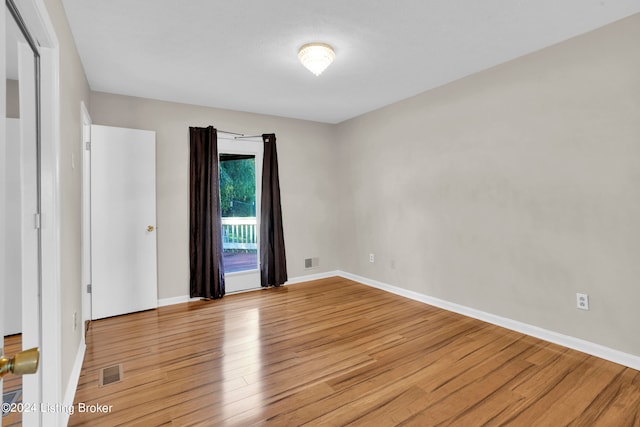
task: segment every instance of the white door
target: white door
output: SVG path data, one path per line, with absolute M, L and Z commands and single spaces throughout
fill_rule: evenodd
M 259 240 L 262 163 L 264 147 L 262 140 L 236 139 L 219 136 L 218 141 L 219 163 L 221 175 L 220 183 L 222 208 L 223 257 L 225 272 L 225 287 L 226 293 L 230 293 L 260 288 Z M 237 162 L 244 163 L 240 168 L 252 167 L 253 195 L 246 200 L 238 200 L 234 197 L 224 199 L 226 181 L 225 177 L 225 163 L 230 164 L 229 173 L 236 168 L 230 165 Z M 247 180 L 246 172 L 237 177 L 230 177 L 227 173 L 226 178 Z M 246 183 L 232 182 L 231 187 L 237 186 L 246 187 Z
M 4 303 L 4 337 L 22 333 L 22 254 L 21 247 L 22 231 L 20 226 L 21 220 L 21 180 L 20 143 L 20 120 L 16 118 L 6 118 L 6 138 L 5 155 L 8 161 L 5 166 L 5 206 L 4 210 L 6 227 L 4 240 L 5 248 L 5 259 L 4 278 L 5 294 L 3 299 Z
M 2 338 L 7 333 L 18 336 L 23 350 L 41 346 L 40 321 L 41 247 L 40 218 L 41 206 L 40 187 L 41 183 L 39 123 L 39 95 L 37 91 L 39 80 L 36 70 L 37 54 L 28 42 L 16 19 L 5 9 L 5 33 L 6 41 L 5 86 L 7 99 L 5 112 L 4 143 L 1 147 L 4 163 L 0 172 L 1 200 L 0 207 L 3 212 L 0 223 L 3 265 L 0 276 L 2 292 Z M 22 390 L 15 398 L 38 406 L 40 400 L 42 368 L 34 375 L 26 375 L 22 378 L 12 376 L 6 391 Z M 11 423 L 21 423 L 25 425 L 40 425 L 40 414 L 36 412 L 14 413 L 9 414 Z M 14 335 L 10 341 L 17 343 Z
M 91 294 L 92 320 L 149 309 L 157 307 L 156 201 L 155 168 L 155 132 L 150 131 L 91 125 L 91 271 L 92 279 Z

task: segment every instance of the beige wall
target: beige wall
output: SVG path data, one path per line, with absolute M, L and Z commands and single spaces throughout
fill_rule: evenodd
M 179 297 L 188 294 L 188 126 L 214 125 L 220 129 L 250 133 L 276 132 L 278 142 L 289 277 L 339 269 L 639 355 L 640 342 L 637 338 L 639 288 L 640 228 L 639 164 L 640 154 L 640 52 L 635 45 L 640 36 L 640 16 L 635 16 L 605 28 L 335 126 L 297 120 L 92 92 L 90 110 L 94 123 L 157 131 L 159 298 Z M 81 313 L 80 219 L 81 151 L 80 100 L 89 101 L 89 88 L 59 0 L 45 0 L 61 46 L 61 150 L 60 171 L 62 219 L 62 380 L 66 386 L 80 340 L 80 331 L 72 332 L 72 313 Z M 591 311 L 575 310 L 575 292 L 587 292 L 591 298 Z M 303 258 L 320 257 L 320 269 L 304 271 Z M 376 253 L 376 264 L 368 263 L 368 253 Z M 70 167 L 73 153 L 77 168 Z
M 342 210 L 351 213 L 340 233 L 343 238 L 335 247 L 341 250 L 343 270 L 404 288 L 639 355 L 640 277 L 640 78 L 640 14 L 610 26 L 338 125 L 338 138 L 341 142 Z M 575 292 L 590 294 L 591 311 L 576 310 Z M 376 253 L 376 264 L 368 263 L 368 253 Z
M 64 394 L 81 340 L 82 326 L 73 331 L 73 314 L 77 313 L 80 320 L 82 315 L 81 296 L 81 187 L 82 168 L 80 106 L 81 100 L 88 104 L 90 92 L 87 80 L 60 0 L 44 0 L 57 36 L 60 47 L 60 160 L 59 171 L 60 181 L 61 233 L 61 297 L 62 375 L 62 396 Z M 75 161 L 75 168 L 72 168 L 72 154 Z
M 339 210 L 337 204 L 340 185 L 336 177 L 335 155 L 337 148 L 334 127 L 327 124 L 145 99 L 93 92 L 90 113 L 94 124 L 153 130 L 157 132 L 157 211 L 159 299 L 189 295 L 188 221 L 188 179 L 189 127 L 213 125 L 219 129 L 249 134 L 276 133 L 277 141 L 288 274 L 290 278 L 334 270 L 338 267 L 337 225 Z M 320 268 L 304 271 L 304 258 L 320 257 Z

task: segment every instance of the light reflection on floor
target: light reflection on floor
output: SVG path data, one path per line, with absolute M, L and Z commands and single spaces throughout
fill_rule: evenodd
M 262 362 L 260 328 L 260 312 L 258 308 L 252 308 L 243 312 L 242 316 L 225 316 L 224 324 L 225 332 L 223 347 L 224 355 L 222 361 L 222 367 L 224 374 L 222 401 L 224 417 L 228 422 L 237 423 L 259 411 L 263 404 L 262 369 Z M 236 381 L 241 376 L 243 382 Z

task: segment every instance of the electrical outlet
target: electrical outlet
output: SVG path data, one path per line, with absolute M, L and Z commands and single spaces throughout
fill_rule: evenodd
M 76 331 L 77 329 L 77 312 L 74 312 L 73 315 L 73 330 Z
M 374 263 L 375 261 L 375 255 L 372 253 L 370 253 L 369 256 L 369 261 L 370 263 Z
M 589 310 L 589 299 L 588 294 L 580 293 L 576 293 L 576 304 L 578 309 L 587 310 Z

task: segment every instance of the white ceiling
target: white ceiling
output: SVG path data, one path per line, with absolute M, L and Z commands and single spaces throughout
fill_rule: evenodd
M 640 11 L 640 0 L 237 0 L 230 1 L 216 0 L 63 0 L 84 67 L 92 90 L 186 103 L 333 123 L 337 123 L 592 30 Z M 312 41 L 326 42 L 334 47 L 337 60 L 317 78 L 297 61 L 299 46 Z

